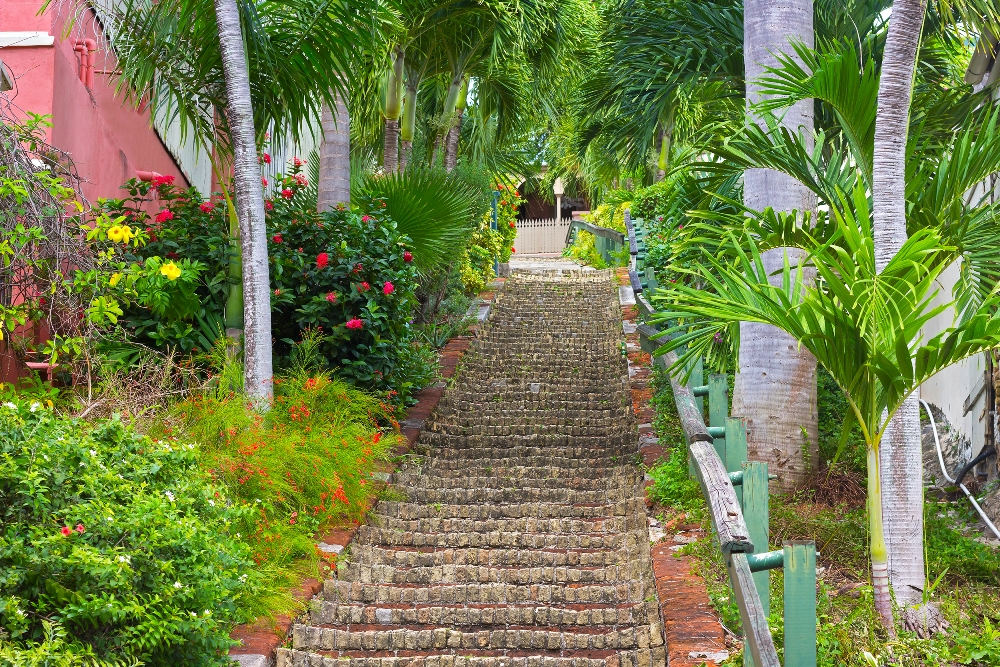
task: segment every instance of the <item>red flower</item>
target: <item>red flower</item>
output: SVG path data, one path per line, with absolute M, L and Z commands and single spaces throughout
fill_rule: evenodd
M 283 239 L 281 234 L 276 234 L 272 237 L 272 241 L 277 244 L 278 244 L 282 243 Z
M 362 222 L 367 222 L 371 219 L 370 216 L 366 215 L 363 215 L 362 218 Z
M 204 202 L 199 207 L 201 211 L 206 213 L 211 212 L 214 208 L 214 204 L 211 202 Z
M 321 269 L 327 266 L 329 262 L 329 255 L 325 252 L 318 255 L 316 260 L 317 268 Z
M 357 263 L 352 271 L 352 272 L 356 274 L 361 272 L 363 270 L 363 266 L 361 263 Z
M 291 199 L 294 195 L 293 191 L 287 188 L 286 188 L 281 191 L 281 196 L 286 199 Z
M 269 200 L 265 200 L 264 206 L 267 211 L 273 210 L 274 206 L 272 202 Z
M 364 292 L 369 291 L 370 287 L 369 283 L 365 282 L 362 282 L 358 288 L 359 293 L 360 292 Z
M 261 181 L 262 185 L 266 187 L 268 185 L 268 181 L 266 177 L 261 177 Z
M 361 329 L 363 326 L 363 322 L 358 318 L 353 318 L 346 323 L 346 327 L 349 329 Z
M 511 253 L 515 253 L 515 249 L 513 246 L 511 249 Z
M 404 262 L 408 263 L 413 261 L 413 256 L 411 252 L 409 251 L 404 251 L 403 256 Z
M 171 251 L 166 253 L 166 257 L 170 259 L 179 259 L 179 255 L 175 252 Z
M 514 222 L 510 222 L 509 225 L 510 228 L 515 228 L 515 226 L 516 226 Z
M 296 167 L 300 167 L 306 163 L 306 161 L 301 159 L 300 158 L 296 156 L 297 157 L 293 157 L 293 165 Z
M 63 526 L 60 530 L 61 534 L 68 537 L 72 534 L 72 532 L 71 528 L 67 526 Z
M 261 161 L 265 164 L 271 164 L 272 158 L 271 160 L 271 156 L 267 153 L 263 153 L 261 157 Z
M 306 178 L 303 174 L 295 174 L 293 177 L 294 181 L 300 186 L 305 187 L 309 184 Z
M 80 534 L 82 534 L 86 531 L 82 523 L 78 523 L 75 528 L 76 532 Z
M 155 220 L 158 223 L 162 223 L 174 219 L 174 213 L 168 209 L 164 209 L 156 215 Z
M 163 176 L 157 176 L 152 179 L 151 183 L 152 187 L 157 188 L 163 185 L 169 185 L 173 184 L 175 177 L 171 175 L 165 175 Z
M 336 303 L 337 298 L 336 294 L 332 292 L 330 292 L 326 294 L 325 298 L 328 302 L 332 303 Z
M 281 292 L 281 290 L 279 289 L 275 289 L 274 291 L 274 295 L 276 296 L 280 296 Z
M 383 287 L 383 292 L 385 295 L 389 295 L 393 293 L 395 288 L 391 282 L 387 281 Z

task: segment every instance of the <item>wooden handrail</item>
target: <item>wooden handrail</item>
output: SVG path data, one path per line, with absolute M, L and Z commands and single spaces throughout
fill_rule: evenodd
M 622 246 L 625 241 L 625 235 L 621 232 L 615 230 L 594 225 L 585 221 L 577 220 L 573 220 L 570 224 L 567 230 L 566 245 L 570 245 L 574 237 L 574 232 L 578 229 L 594 234 L 595 236 L 608 239 Z

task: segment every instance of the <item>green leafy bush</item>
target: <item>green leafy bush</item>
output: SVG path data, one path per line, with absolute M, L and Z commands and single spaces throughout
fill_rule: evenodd
M 699 513 L 706 506 L 699 484 L 689 476 L 687 448 L 683 432 L 680 427 L 673 395 L 668 375 L 657 366 L 653 371 L 651 378 L 653 394 L 650 402 L 656 412 L 654 428 L 667 454 L 648 471 L 654 482 L 653 486 L 647 491 L 648 497 L 656 503 L 684 511 Z
M 228 634 L 232 622 L 248 620 L 240 611 L 259 586 L 249 548 L 228 536 L 233 527 L 246 520 L 245 510 L 216 489 L 199 470 L 196 447 L 139 436 L 115 418 L 94 425 L 58 416 L 38 403 L 7 403 L 0 407 L 0 621 L 0 657 L 11 664 L 30 664 L 49 648 L 54 653 L 47 664 L 75 664 L 65 656 L 91 656 L 102 661 L 141 662 L 148 665 L 218 665 L 231 643 Z
M 569 257 L 579 262 L 593 267 L 599 269 L 604 269 L 608 266 L 596 248 L 596 238 L 594 234 L 580 229 L 576 234 L 573 243 L 563 250 L 563 256 Z
M 513 244 L 517 234 L 516 222 L 518 209 L 522 202 L 520 195 L 515 188 L 499 183 L 495 192 L 501 193 L 497 199 L 497 229 L 492 229 L 492 210 L 486 212 L 481 218 L 465 250 L 460 263 L 460 273 L 462 282 L 467 292 L 474 295 L 484 290 L 495 277 L 494 261 L 502 263 L 509 261 L 511 256 L 516 253 L 516 248 Z

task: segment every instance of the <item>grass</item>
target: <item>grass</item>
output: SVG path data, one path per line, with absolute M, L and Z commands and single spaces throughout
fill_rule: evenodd
M 869 574 L 867 520 L 864 504 L 831 504 L 814 501 L 822 493 L 806 491 L 794 497 L 772 495 L 770 499 L 770 549 L 779 548 L 784 539 L 815 539 L 818 551 L 817 634 L 819 667 L 873 667 L 881 665 L 945 667 L 964 665 L 983 667 L 1000 665 L 1000 556 L 996 549 L 974 540 L 972 512 L 964 503 L 928 501 L 925 506 L 925 537 L 928 576 L 932 582 L 940 575 L 942 581 L 933 589 L 932 598 L 950 624 L 949 632 L 925 639 L 903 631 L 896 640 L 888 639 L 874 610 Z M 654 426 L 669 454 L 649 470 L 655 482 L 649 493 L 664 514 L 678 517 L 683 511 L 686 522 L 701 522 L 707 536 L 712 532 L 698 485 L 687 478 L 686 454 L 669 383 L 662 371 L 654 370 L 652 404 L 656 410 Z M 731 596 L 724 559 L 710 536 L 685 546 L 679 553 L 692 556 L 695 570 L 705 579 L 708 594 L 722 624 L 736 635 L 741 634 L 739 612 Z M 779 569 L 770 576 L 771 613 L 769 624 L 780 656 L 783 643 L 783 585 Z M 743 665 L 743 656 L 737 647 L 725 665 Z M 837 406 L 827 404 L 827 418 L 837 414 Z M 830 428 L 827 435 L 837 439 L 840 428 Z M 840 461 L 850 467 L 850 457 Z

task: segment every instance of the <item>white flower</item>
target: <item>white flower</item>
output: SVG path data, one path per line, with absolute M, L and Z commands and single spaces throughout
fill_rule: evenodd
M 209 498 L 208 503 L 210 506 L 214 506 L 215 504 L 214 500 Z
M 34 413 L 41 406 L 40 403 L 36 402 L 32 402 L 30 406 L 30 412 Z
M 175 581 L 174 586 L 175 589 L 179 589 L 183 587 L 183 586 L 180 581 Z
M 90 448 L 89 453 L 92 457 L 96 457 L 97 455 L 97 454 L 96 450 Z
M 127 555 L 120 555 L 117 557 L 117 561 L 122 563 L 126 563 L 126 564 L 130 563 L 130 557 Z
M 106 518 L 107 522 L 113 522 L 113 517 L 109 516 Z
M 209 616 L 211 615 L 211 611 L 207 609 L 203 611 L 205 616 Z
M 174 502 L 175 501 L 175 497 L 173 493 L 169 491 L 166 491 L 165 494 L 166 496 L 170 502 Z
M 192 611 L 190 613 L 192 617 L 198 618 L 196 612 Z
M 8 402 L 4 403 L 4 406 L 8 408 L 16 411 L 18 408 L 18 406 L 12 402 Z
M 79 467 L 85 467 L 85 462 L 81 461 L 79 465 L 81 466 Z

